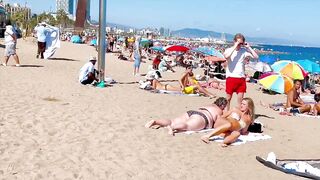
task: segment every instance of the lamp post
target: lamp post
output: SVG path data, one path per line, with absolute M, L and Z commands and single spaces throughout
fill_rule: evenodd
M 100 87 L 104 87 L 105 86 L 104 82 L 105 68 L 105 63 L 106 45 L 106 1 L 108 0 L 100 0 L 99 7 L 99 36 L 98 53 L 99 53 L 98 57 L 98 61 L 99 79 L 100 83 L 96 86 Z

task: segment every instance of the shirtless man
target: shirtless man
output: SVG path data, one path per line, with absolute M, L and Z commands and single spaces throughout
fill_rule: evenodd
M 290 111 L 290 113 L 301 113 L 310 112 L 311 108 L 311 106 L 304 103 L 300 97 L 299 96 L 299 92 L 302 82 L 299 80 L 294 80 L 294 87 L 288 92 L 287 97 L 287 108 L 292 108 Z
M 150 128 L 157 125 L 157 126 L 164 127 L 168 127 L 169 131 L 167 132 L 171 135 L 173 135 L 178 132 L 189 131 L 198 131 L 200 130 L 213 128 L 216 121 L 223 113 L 223 111 L 227 105 L 227 99 L 223 97 L 219 97 L 213 104 L 206 106 L 201 107 L 197 110 L 190 110 L 185 113 L 177 118 L 171 119 L 152 120 L 148 122 L 145 126 L 146 128 Z
M 192 65 L 188 65 L 186 68 L 186 72 L 184 73 L 182 77 L 179 81 L 180 85 L 182 89 L 182 92 L 186 94 L 194 94 L 198 92 L 204 94 L 204 95 L 212 98 L 216 97 L 216 95 L 206 90 L 205 88 L 201 87 L 197 80 L 194 77 L 194 75 L 192 71 Z

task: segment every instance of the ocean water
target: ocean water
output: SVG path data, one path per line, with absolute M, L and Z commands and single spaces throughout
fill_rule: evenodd
M 286 60 L 290 60 L 295 61 L 299 60 L 308 59 L 315 62 L 320 62 L 320 48 L 312 47 L 308 47 L 290 46 L 270 45 L 261 45 L 257 48 L 261 49 L 262 48 L 265 50 L 270 50 L 287 53 L 285 54 L 276 54 L 260 55 L 260 57 L 268 56 L 275 59 Z

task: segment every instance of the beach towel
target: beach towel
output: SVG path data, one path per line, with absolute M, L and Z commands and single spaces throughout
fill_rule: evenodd
M 201 96 L 198 94 L 185 94 L 179 91 L 172 91 L 162 90 L 153 91 L 156 92 L 154 93 L 165 94 L 177 95 L 182 96 Z
M 238 145 L 245 144 L 247 142 L 251 142 L 260 140 L 264 140 L 271 139 L 271 136 L 260 133 L 250 133 L 247 135 L 242 135 L 238 138 L 236 142 L 235 142 L 230 145 Z M 197 131 L 187 131 L 182 133 L 186 133 L 185 134 L 202 133 L 210 132 L 215 129 L 203 129 L 205 130 Z M 213 141 L 222 143 L 224 139 L 223 137 L 219 136 L 214 136 L 210 138 L 210 141 Z
M 44 53 L 44 58 L 47 59 L 53 56 L 58 48 L 60 48 L 60 33 L 59 28 L 51 26 L 48 25 L 48 26 L 51 30 L 48 34 L 46 38 L 46 49 Z
M 256 160 L 263 164 L 264 165 L 270 168 L 281 171 L 288 174 L 291 174 L 307 178 L 320 180 L 320 159 L 277 159 L 274 153 L 272 152 L 271 151 L 266 159 L 256 156 Z
M 320 116 L 319 115 L 317 116 L 306 114 L 297 114 L 299 113 L 295 114 L 296 116 L 309 118 L 313 118 L 320 119 Z

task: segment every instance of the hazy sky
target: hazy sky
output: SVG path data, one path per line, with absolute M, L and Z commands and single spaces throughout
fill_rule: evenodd
M 165 27 L 174 30 L 186 27 L 217 31 L 218 32 L 234 33 L 241 32 L 247 36 L 256 37 L 270 37 L 295 40 L 311 44 L 320 46 L 320 0 L 225 0 L 227 1 L 219 0 L 107 0 L 107 21 L 137 27 Z M 40 12 L 50 10 L 50 7 L 55 10 L 55 0 L 4 0 L 11 3 L 18 2 L 22 4 L 26 3 L 32 7 L 33 12 Z M 99 0 L 91 0 L 91 15 L 92 19 L 98 19 Z

